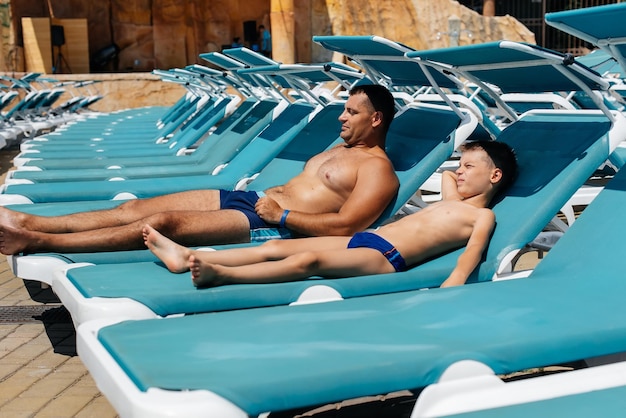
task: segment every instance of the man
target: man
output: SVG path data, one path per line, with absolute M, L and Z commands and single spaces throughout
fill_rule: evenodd
M 478 264 L 488 243 L 495 224 L 495 215 L 488 207 L 494 196 L 508 187 L 516 175 L 517 165 L 514 153 L 506 144 L 493 141 L 478 141 L 465 145 L 457 172 L 445 171 L 442 178 L 442 200 L 422 210 L 381 227 L 375 231 L 359 232 L 351 237 L 316 237 L 267 243 L 261 246 L 209 252 L 192 250 L 168 240 L 147 224 L 144 229 L 144 238 L 147 246 L 175 273 L 190 270 L 195 286 L 211 286 L 240 283 L 269 283 L 303 279 L 310 276 L 345 277 L 402 271 L 427 259 L 465 245 L 465 249 L 448 278 L 443 282 L 442 287 L 462 285 Z
M 366 228 L 377 219 L 396 193 L 399 183 L 391 163 L 384 150 L 386 134 L 394 115 L 394 99 L 386 88 L 376 85 L 363 85 L 352 89 L 340 118 L 343 144 L 312 157 L 306 164 L 303 172 L 285 184 L 261 192 L 230 192 L 222 190 L 203 190 L 183 192 L 146 199 L 131 200 L 113 209 L 53 217 L 35 216 L 0 208 L 0 252 L 7 254 L 41 251 L 83 252 L 123 250 L 144 248 L 141 228 L 146 224 L 152 225 L 168 237 L 188 246 L 248 242 L 256 239 L 259 232 L 277 237 L 293 236 L 349 235 Z
M 259 35 L 260 49 L 262 54 L 267 57 L 271 59 L 271 55 L 272 45 L 271 36 L 270 31 L 266 29 L 264 25 L 259 25 Z

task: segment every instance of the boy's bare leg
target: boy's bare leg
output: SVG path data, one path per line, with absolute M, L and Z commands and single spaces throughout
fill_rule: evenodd
M 239 266 L 227 266 L 206 262 L 200 259 L 200 254 L 196 252 L 189 257 L 189 266 L 194 284 L 199 287 L 216 286 L 227 284 L 244 283 L 273 283 L 300 280 L 312 276 L 318 275 L 326 277 L 348 277 L 372 274 L 391 273 L 395 271 L 393 267 L 389 262 L 379 251 L 367 248 L 347 249 L 334 249 L 319 251 L 300 252 L 283 259 Z
M 189 267 L 188 260 L 192 252 L 190 249 L 175 242 L 164 236 L 149 225 L 145 225 L 142 231 L 144 242 L 147 248 L 161 260 L 171 272 L 178 273 L 182 273 L 188 271 Z
M 198 190 L 177 193 L 150 198 L 129 200 L 116 207 L 111 209 L 77 213 L 68 215 L 50 217 L 33 215 L 14 211 L 0 206 L 0 226 L 17 229 L 25 229 L 38 232 L 57 233 L 79 232 L 125 225 L 162 212 L 181 210 L 214 211 L 219 209 L 219 190 Z
M 269 241 L 261 245 L 214 251 L 196 251 L 181 245 L 166 237 L 149 225 L 145 225 L 142 232 L 146 246 L 165 264 L 170 271 L 180 273 L 189 270 L 189 258 L 192 254 L 197 260 L 207 264 L 218 264 L 226 266 L 238 266 L 263 262 L 264 261 L 281 259 L 297 253 L 314 249 L 345 248 L 347 241 L 346 237 L 320 237 Z

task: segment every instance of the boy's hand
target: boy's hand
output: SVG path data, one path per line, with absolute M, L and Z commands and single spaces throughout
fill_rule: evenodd
M 457 279 L 456 280 L 452 277 L 448 277 L 440 286 L 441 288 L 446 287 L 460 286 L 465 284 L 465 280 L 459 279 L 461 280 Z

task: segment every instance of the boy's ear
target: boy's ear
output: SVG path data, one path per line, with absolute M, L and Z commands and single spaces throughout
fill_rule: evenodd
M 502 180 L 502 171 L 500 168 L 496 168 L 492 171 L 491 180 L 492 184 L 495 184 Z

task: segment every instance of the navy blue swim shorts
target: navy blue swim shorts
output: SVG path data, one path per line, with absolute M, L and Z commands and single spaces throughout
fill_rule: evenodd
M 271 239 L 290 238 L 291 234 L 289 230 L 285 228 L 279 228 L 275 225 L 269 224 L 259 217 L 255 210 L 255 205 L 259 198 L 265 194 L 263 192 L 249 191 L 237 191 L 220 190 L 220 209 L 230 209 L 239 211 L 245 215 L 249 221 L 251 234 L 251 241 L 263 241 Z
M 378 235 L 370 232 L 359 232 L 354 235 L 349 242 L 347 248 L 370 248 L 379 251 L 384 256 L 385 256 L 397 272 L 405 271 L 407 268 L 405 260 L 395 247 L 390 243 Z

